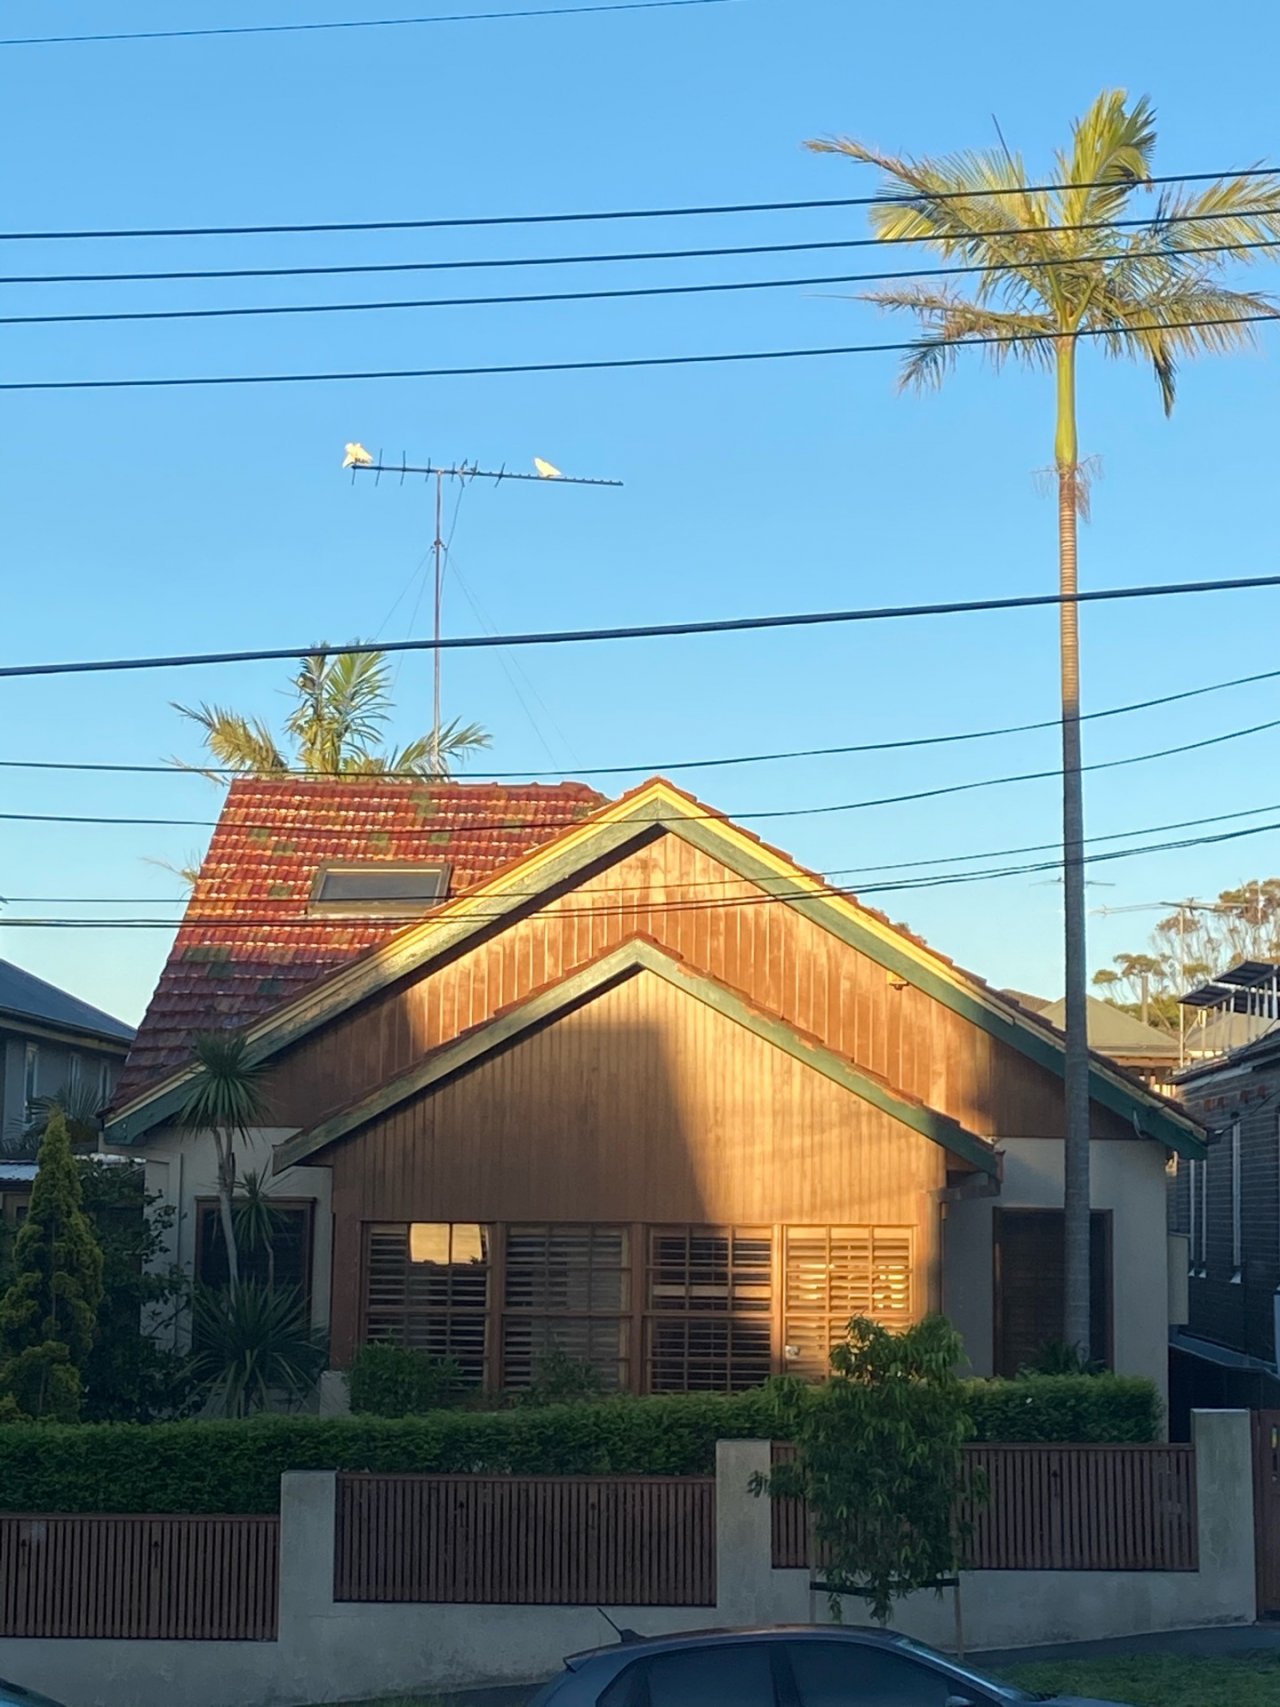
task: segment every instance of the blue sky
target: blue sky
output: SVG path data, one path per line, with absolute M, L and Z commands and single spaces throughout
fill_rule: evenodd
M 1034 481 L 1053 453 L 1047 381 L 966 361 L 941 395 L 899 397 L 892 356 L 637 372 L 262 388 L 6 395 L 0 401 L 6 660 L 263 646 L 408 633 L 431 529 L 426 489 L 348 482 L 337 468 L 347 438 L 410 455 L 527 465 L 536 452 L 569 472 L 622 477 L 623 491 L 473 486 L 459 512 L 452 559 L 487 620 L 504 631 L 1053 590 L 1054 510 Z M 1248 51 L 1216 67 L 1197 11 L 1174 4 L 1161 21 L 1087 0 L 1062 34 L 1024 5 L 988 3 L 976 28 L 936 3 L 896 15 L 843 0 L 742 0 L 739 4 L 615 15 L 213 40 L 3 49 L 7 229 L 391 219 L 840 196 L 875 187 L 850 163 L 805 154 L 802 139 L 839 130 L 914 152 L 990 145 L 993 122 L 1040 167 L 1100 86 L 1121 85 L 1156 98 L 1164 171 L 1230 168 L 1280 153 L 1269 125 L 1280 19 L 1258 16 Z M 495 769 L 563 769 L 886 739 L 1052 717 L 1056 694 L 1056 616 L 1040 613 L 456 658 L 446 662 L 446 709 L 493 729 Z M 130 326 L 0 328 L 6 378 L 50 378 L 457 365 L 850 343 L 895 336 L 870 307 L 809 289 L 681 299 Z M 1276 375 L 1266 348 L 1185 371 L 1177 415 L 1165 422 L 1151 378 L 1085 355 L 1081 446 L 1104 464 L 1081 553 L 1089 587 L 1270 571 Z M 2 246 L 6 272 L 451 259 L 861 236 L 858 209 L 583 227 Z M 278 716 L 282 667 L 0 684 L 0 758 L 157 761 L 198 751 L 168 701 L 207 698 Z M 816 256 L 312 280 L 3 288 L 8 313 L 494 292 L 857 271 Z M 1085 699 L 1106 707 L 1275 666 L 1275 592 L 1098 607 L 1083 614 Z M 892 808 L 753 822 L 814 868 L 860 867 L 1053 840 L 1058 800 L 1051 780 Z M 1054 764 L 1049 732 L 967 746 L 676 775 L 730 813 L 784 812 Z M 1021 877 L 888 899 L 887 909 L 992 981 L 1058 994 L 1060 889 Z M 0 893 L 12 896 L 175 897 L 180 885 L 150 860 L 185 861 L 207 831 L 0 824 Z M 1094 835 L 1270 803 L 1274 733 L 1091 778 L 1086 825 Z M 131 1020 L 139 1017 L 168 945 L 163 934 L 4 929 L 4 916 L 77 910 L 15 903 L 0 913 L 0 953 Z M 8 772 L 4 810 L 213 818 L 220 793 L 195 776 L 112 778 Z M 1090 905 L 1111 908 L 1221 888 L 1280 865 L 1275 836 L 1133 859 L 1099 870 Z M 1263 721 L 1276 700 L 1267 684 L 1092 725 L 1085 758 L 1107 760 Z M 50 0 L 0 11 L 10 32 L 171 26 L 173 8 L 134 0 Z M 195 5 L 183 25 L 385 16 L 387 0 Z M 429 722 L 429 663 L 415 658 L 397 673 L 402 736 Z M 1092 964 L 1144 937 L 1154 913 L 1093 919 Z M 447 589 L 446 627 L 472 633 L 478 621 L 457 579 Z

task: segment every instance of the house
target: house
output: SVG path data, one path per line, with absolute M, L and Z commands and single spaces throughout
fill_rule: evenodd
M 38 1098 L 63 1094 L 72 1107 L 93 1113 L 106 1107 L 134 1034 L 133 1028 L 8 961 L 0 960 L 0 1155 L 19 1147 Z
M 1180 1063 L 1180 1045 L 1177 1037 L 1154 1027 L 1126 1010 L 1094 997 L 1086 997 L 1088 1043 L 1091 1048 L 1131 1072 L 1150 1087 L 1167 1093 Z M 1032 1011 L 1059 1030 L 1065 1030 L 1066 999 L 1049 1001 L 1017 991 L 1005 991 L 1007 995 Z
M 211 1139 L 178 1130 L 194 1030 L 239 1024 L 270 1071 L 270 1124 L 253 1133 L 245 1164 L 265 1174 L 291 1229 L 285 1274 L 305 1287 L 338 1369 L 369 1339 L 390 1339 L 455 1357 L 473 1382 L 519 1388 L 551 1346 L 592 1363 L 605 1385 L 643 1391 L 741 1388 L 781 1370 L 821 1374 L 828 1346 L 854 1312 L 899 1325 L 942 1307 L 961 1329 L 974 1370 L 1013 1372 L 1061 1332 L 1062 1037 L 1054 1028 L 732 821 L 660 778 L 609 801 L 586 788 L 288 778 L 234 781 L 171 954 L 116 1089 L 107 1142 L 146 1158 L 148 1185 L 178 1206 L 174 1258 L 215 1280 L 220 1259 Z M 1166 1384 L 1168 1317 L 1166 1158 L 1205 1155 L 1196 1120 L 1100 1056 L 1092 1059 L 1095 1345 L 1116 1368 Z
M 1216 980 L 1217 1008 L 1208 1004 L 1209 987 L 1191 993 L 1192 1004 L 1211 1015 L 1207 1026 L 1226 1036 L 1223 1022 L 1237 1021 L 1262 1034 L 1222 1055 L 1196 1060 L 1178 1076 L 1178 1090 L 1187 1108 L 1207 1129 L 1210 1141 L 1207 1157 L 1180 1159 L 1171 1200 L 1171 1226 L 1184 1242 L 1188 1275 L 1188 1318 L 1185 1331 L 1174 1335 L 1172 1369 L 1186 1403 L 1280 1408 L 1280 1035 L 1275 1008 L 1280 966 L 1251 961 Z

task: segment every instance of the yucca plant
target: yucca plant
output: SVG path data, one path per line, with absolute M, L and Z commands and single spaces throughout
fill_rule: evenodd
M 434 734 L 423 735 L 399 749 L 385 747 L 386 726 L 391 715 L 390 666 L 385 652 L 310 654 L 302 658 L 292 684 L 295 703 L 285 722 L 285 745 L 262 722 L 218 705 L 173 706 L 203 729 L 206 749 L 220 767 L 252 775 L 282 776 L 297 772 L 325 775 L 364 775 L 395 774 L 447 778 L 452 766 L 491 744 L 491 736 L 477 724 L 453 720 Z
M 237 1175 L 236 1142 L 246 1138 L 250 1130 L 263 1124 L 267 1113 L 266 1066 L 252 1059 L 244 1032 L 229 1030 L 196 1034 L 192 1045 L 197 1070 L 179 1115 L 179 1124 L 188 1131 L 209 1133 L 215 1144 L 219 1217 L 228 1259 L 229 1291 L 234 1294 L 240 1285 L 237 1239 L 233 1206 Z
M 233 1201 L 233 1223 L 239 1248 L 248 1258 L 261 1253 L 265 1260 L 267 1289 L 275 1289 L 275 1246 L 284 1225 L 284 1215 L 268 1194 L 266 1183 L 258 1171 L 250 1169 L 239 1181 Z
M 278 1394 L 295 1403 L 312 1390 L 325 1364 L 325 1346 L 311 1327 L 306 1301 L 299 1288 L 278 1291 L 246 1279 L 234 1289 L 197 1288 L 193 1296 L 192 1353 L 187 1370 L 213 1408 L 229 1417 L 242 1417 L 267 1406 Z
M 1148 203 L 1157 135 L 1153 104 L 1105 90 L 1073 127 L 1071 148 L 1059 152 L 1047 181 L 1005 148 L 929 158 L 891 155 L 849 137 L 811 141 L 808 147 L 880 168 L 885 199 L 870 210 L 873 232 L 884 241 L 921 244 L 972 275 L 966 285 L 908 283 L 868 293 L 864 299 L 917 319 L 922 332 L 904 360 L 902 386 L 928 388 L 942 383 L 966 342 L 978 342 L 997 369 L 1011 359 L 1052 374 L 1055 386 L 1054 466 L 1058 499 L 1059 590 L 1068 600 L 1077 590 L 1077 520 L 1087 505 L 1087 472 L 1078 453 L 1077 368 L 1082 344 L 1100 343 L 1105 354 L 1150 365 L 1167 415 L 1174 405 L 1178 363 L 1183 358 L 1235 349 L 1253 342 L 1252 320 L 1273 310 L 1271 296 L 1229 288 L 1223 279 L 1228 262 L 1258 260 L 1280 236 L 1280 175 L 1238 176 L 1162 192 Z M 1089 1358 L 1089 1112 L 1078 636 L 1076 605 L 1063 603 L 1060 618 L 1066 1001 L 1065 1342 Z M 1141 223 L 1121 225 L 1142 207 Z M 1051 189 L 1018 188 L 1052 180 Z

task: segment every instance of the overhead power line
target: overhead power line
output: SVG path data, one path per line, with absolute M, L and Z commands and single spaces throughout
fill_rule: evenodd
M 417 16 L 275 24 L 5 38 L 0 38 L 0 47 L 111 43 L 145 41 L 399 28 L 429 25 L 566 17 L 610 13 L 627 13 L 698 6 L 737 4 L 740 0 L 611 0 L 607 3 L 462 13 L 442 13 Z
M 0 928 L 135 930 L 139 929 L 176 930 L 184 926 L 195 926 L 202 932 L 263 927 L 271 930 L 329 925 L 350 930 L 351 920 L 198 915 L 179 921 L 172 919 L 0 918 Z M 702 899 L 645 900 L 637 896 L 614 905 L 556 907 L 556 918 L 626 916 L 730 910 L 813 899 L 816 891 L 806 886 L 792 891 L 760 891 L 749 896 Z M 1060 869 L 1060 859 L 1029 864 L 879 884 L 862 888 L 860 896 L 909 893 L 959 884 L 1035 874 Z M 1086 865 L 1232 841 L 1280 831 L 1280 821 L 1202 836 L 1084 855 L 1082 863 Z M 506 912 L 472 912 L 467 916 L 473 923 L 496 922 L 506 919 Z M 856 903 L 861 897 L 837 888 L 834 892 Z
M 412 652 L 665 638 L 1012 610 L 1227 591 L 1280 587 L 1279 574 L 1086 590 L 1071 595 L 1053 594 L 1020 595 L 989 599 L 892 606 L 576 630 L 559 630 L 499 635 L 486 634 L 399 641 L 351 642 L 339 645 L 298 644 L 274 648 L 0 666 L 0 679 L 120 672 L 297 659 L 306 656 L 326 657 L 344 654 Z
M 806 807 L 726 813 L 715 811 L 682 815 L 682 819 L 731 820 L 739 823 L 824 816 L 944 797 L 993 787 L 1060 778 L 1060 767 L 1015 773 L 854 801 Z M 56 823 L 81 825 L 213 829 L 219 820 L 48 813 L 0 812 L 0 822 Z M 1192 752 L 1280 728 L 1280 717 L 1255 725 L 1145 753 L 1082 765 L 1082 772 L 1110 770 Z M 546 820 L 512 818 L 499 821 L 484 821 L 475 827 L 487 830 L 521 830 L 542 827 Z M 288 840 L 288 831 L 277 822 L 257 823 L 237 817 L 237 830 L 267 832 Z M 439 827 L 428 823 L 416 828 L 396 828 L 394 833 L 398 841 L 435 837 Z M 614 822 L 654 823 L 649 817 L 632 820 L 618 819 Z
M 1060 728 L 1060 717 L 1013 725 L 881 741 L 693 759 L 574 768 L 574 780 L 630 774 L 651 775 L 690 770 L 735 767 L 766 763 L 896 751 L 982 740 Z M 237 768 L 198 764 L 156 764 L 113 762 L 0 759 L 0 769 L 91 773 L 232 778 L 246 774 Z M 1247 685 L 1280 678 L 1280 670 L 1265 671 L 1118 706 L 1082 713 L 1080 722 L 1099 720 L 1164 706 Z M 552 770 L 488 771 L 468 776 L 467 782 L 507 782 L 565 777 L 563 767 Z M 378 773 L 380 780 L 422 781 L 421 772 L 389 771 Z M 332 772 L 291 768 L 288 778 L 310 779 L 332 776 Z
M 857 867 L 831 868 L 822 875 L 824 882 L 836 877 L 858 877 L 888 872 L 898 872 L 1059 850 L 1059 841 L 998 849 Z M 147 906 L 158 905 L 188 907 L 191 897 L 123 896 L 46 896 L 0 895 L 0 905 Z M 1084 837 L 1088 845 L 1117 841 L 1238 820 L 1280 810 L 1280 803 L 1269 803 L 1259 807 Z M 743 879 L 735 876 L 698 881 L 697 888 L 726 888 L 742 883 Z M 636 894 L 637 888 L 633 885 L 607 889 L 593 888 L 593 894 Z M 536 898 L 542 891 L 503 891 L 506 899 Z M 284 916 L 278 923 L 303 925 L 320 922 L 316 919 Z M 206 899 L 219 902 L 216 893 Z M 350 917 L 337 922 L 350 925 Z M 1056 870 L 1059 861 L 1051 862 Z
M 482 228 L 731 215 L 893 205 L 917 205 L 958 200 L 969 201 L 1071 189 L 1116 188 L 1114 179 L 1020 184 L 928 194 L 894 193 L 848 197 L 700 205 L 679 205 L 655 208 L 377 221 L 286 223 L 249 225 L 17 231 L 0 232 L 0 241 L 65 241 L 339 233 L 373 231 Z M 1261 166 L 1227 171 L 1152 175 L 1136 187 L 1228 180 L 1280 179 L 1279 168 Z M 1158 214 L 1142 220 L 1102 222 L 1107 225 L 1124 223 L 1159 224 L 1167 217 Z M 1041 226 L 1030 228 L 1039 234 L 1054 228 Z
M 0 275 L 0 285 L 100 283 L 361 275 L 389 273 L 589 265 L 835 251 L 920 244 L 916 237 L 861 237 L 844 239 L 658 250 L 360 264 L 65 273 Z M 1003 237 L 1055 235 L 1149 227 L 1153 232 L 1177 225 L 1193 225 L 1218 220 L 1219 214 L 1205 212 L 1134 217 L 1043 226 L 1010 227 L 1001 231 Z M 931 269 L 914 269 L 900 273 L 867 274 L 867 280 L 931 276 Z M 1280 204 L 1244 210 L 1257 216 L 1280 214 Z M 1204 252 L 1217 252 L 1222 246 L 1212 245 Z
M 405 370 L 397 369 L 276 374 L 176 376 L 0 382 L 0 392 L 41 392 L 295 384 L 404 379 L 446 378 L 651 369 L 908 352 L 918 349 L 924 340 L 918 339 L 846 346 L 802 347 L 778 350 L 465 366 Z M 1029 344 L 1115 335 L 1105 328 L 1081 328 L 1071 332 L 972 336 L 949 341 L 948 349 Z M 1166 332 L 1215 326 L 1263 324 L 1280 319 L 1280 310 L 1162 323 L 1141 323 L 1124 328 L 1125 335 L 1143 332 Z
M 316 315 L 470 307 L 528 305 L 748 292 L 889 281 L 898 279 L 951 277 L 1004 271 L 1003 262 L 882 272 L 606 288 L 578 291 L 517 293 L 335 303 L 280 304 L 171 309 L 119 310 L 0 316 L 0 325 L 28 325 L 191 320 L 299 315 Z M 1125 261 L 1245 251 L 1268 250 L 1280 247 L 1280 238 L 1223 245 L 1178 247 L 1130 251 Z M 1100 254 L 1074 257 L 1050 257 L 1025 263 L 1026 268 L 1042 269 L 1085 264 L 1114 257 Z

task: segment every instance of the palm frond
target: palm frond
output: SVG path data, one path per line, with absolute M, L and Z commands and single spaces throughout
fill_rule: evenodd
M 251 719 L 221 706 L 204 704 L 189 708 L 171 701 L 174 709 L 204 729 L 204 743 L 208 752 L 223 768 L 254 775 L 282 775 L 287 773 L 289 764 L 262 720 Z
M 1207 249 L 1280 238 L 1280 172 L 1256 178 L 1228 177 L 1163 196 L 1152 229 L 1172 246 L 1184 246 L 1189 242 Z M 1272 251 L 1237 250 L 1230 258 L 1244 263 L 1267 258 Z
M 1204 277 L 1174 280 L 1165 289 L 1131 296 L 1114 289 L 1101 291 L 1091 309 L 1089 323 L 1097 326 L 1107 355 L 1150 361 L 1160 387 L 1166 415 L 1172 412 L 1175 398 L 1178 359 L 1232 351 L 1257 343 L 1257 332 L 1250 320 L 1275 313 L 1276 299 L 1266 294 L 1229 290 Z
M 418 737 L 388 757 L 387 769 L 426 776 L 436 775 L 448 777 L 456 761 L 465 762 L 477 752 L 492 746 L 491 734 L 477 723 L 462 724 L 457 718 L 442 727 L 439 734 L 437 763 L 437 744 L 431 735 Z
M 264 1122 L 268 1111 L 266 1091 L 267 1065 L 250 1059 L 246 1035 L 237 1029 L 197 1033 L 192 1042 L 196 1073 L 178 1116 L 179 1124 L 189 1131 L 245 1133 Z
M 866 293 L 863 298 L 890 312 L 911 312 L 919 318 L 923 335 L 904 358 L 899 381 L 900 388 L 927 389 L 938 386 L 954 364 L 958 350 L 967 341 L 985 340 L 982 353 L 998 368 L 1011 358 L 1031 367 L 1049 367 L 1052 362 L 1054 323 L 1046 315 L 998 311 L 965 298 L 951 290 L 909 285 L 894 290 Z
M 1064 185 L 1078 186 L 1062 190 L 1057 203 L 1062 224 L 1105 222 L 1120 217 L 1134 188 L 1150 178 L 1157 133 L 1154 104 L 1145 95 L 1129 105 L 1126 90 L 1104 90 L 1072 127 L 1073 143 L 1070 154 L 1058 153 L 1058 174 Z M 1095 233 L 1077 233 L 1077 246 L 1087 247 Z
M 295 683 L 297 702 L 285 725 L 297 743 L 301 768 L 334 775 L 343 770 L 343 756 L 370 749 L 379 740 L 389 715 L 389 669 L 384 652 L 363 653 L 313 654 L 303 657 Z

